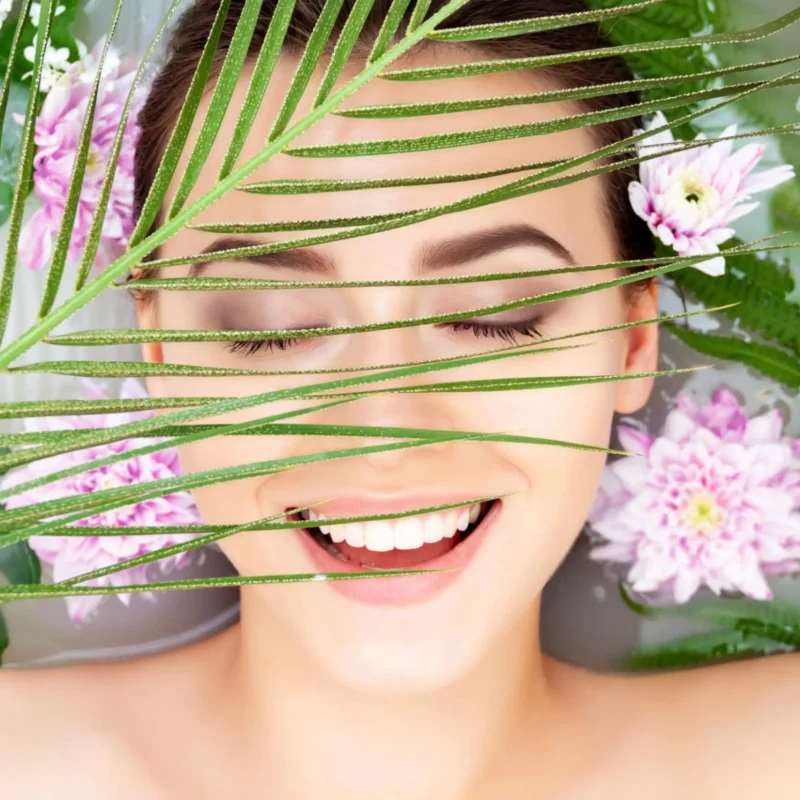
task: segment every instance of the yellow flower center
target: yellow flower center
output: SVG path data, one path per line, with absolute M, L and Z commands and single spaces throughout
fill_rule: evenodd
M 681 197 L 683 204 L 691 206 L 697 218 L 703 218 L 713 213 L 719 205 L 719 192 L 704 180 L 703 176 L 687 172 L 681 176 L 677 189 Z
M 720 200 L 720 194 L 708 180 L 707 176 L 690 167 L 675 176 L 665 195 L 665 214 L 674 215 L 680 218 L 684 227 L 688 229 L 712 217 L 719 210 Z
M 719 531 L 723 517 L 723 513 L 715 499 L 712 495 L 706 492 L 699 492 L 691 498 L 684 511 L 684 518 L 687 524 L 703 536 L 715 536 Z
M 96 145 L 90 145 L 89 151 L 87 155 L 87 172 L 94 173 L 103 167 L 103 159 L 99 149 Z
M 686 174 L 682 179 L 682 183 L 684 195 L 687 202 L 700 203 L 708 193 L 709 187 L 704 184 L 694 176 Z
M 98 491 L 116 488 L 122 486 L 122 482 L 108 474 L 103 474 L 98 481 Z

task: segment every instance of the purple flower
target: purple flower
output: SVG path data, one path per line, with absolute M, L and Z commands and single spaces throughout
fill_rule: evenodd
M 590 519 L 593 529 L 607 541 L 593 548 L 591 558 L 631 564 L 627 576 L 634 590 L 659 596 L 670 594 L 677 603 L 685 603 L 703 585 L 715 592 L 736 591 L 764 601 L 773 596 L 764 576 L 788 574 L 800 569 L 800 441 L 782 436 L 783 420 L 778 409 L 749 419 L 730 390 L 718 389 L 707 404 L 700 408 L 686 395 L 680 395 L 659 437 L 651 437 L 623 424 L 618 429 L 624 448 L 642 454 L 621 458 L 607 465 Z
M 49 264 L 64 211 L 64 206 L 82 125 L 85 119 L 93 81 L 97 70 L 101 44 L 81 61 L 71 64 L 47 94 L 35 127 L 34 188 L 43 205 L 29 221 L 22 236 L 20 259 L 29 269 L 41 269 Z M 118 55 L 112 49 L 105 64 L 94 118 L 88 160 L 67 258 L 72 263 L 77 261 L 85 245 L 99 198 L 114 139 L 121 120 L 122 110 L 133 81 L 134 71 L 124 72 Z M 139 132 L 136 119 L 146 91 L 138 87 L 126 125 L 118 164 L 103 225 L 100 243 L 94 267 L 105 268 L 123 253 L 133 229 L 133 167 L 135 147 Z
M 629 183 L 630 201 L 637 215 L 646 221 L 652 233 L 682 256 L 719 253 L 719 246 L 736 234 L 730 223 L 758 207 L 759 202 L 745 203 L 755 193 L 767 190 L 794 177 L 794 168 L 787 164 L 755 174 L 751 174 L 765 152 L 763 144 L 747 144 L 732 154 L 733 140 L 728 140 L 665 155 L 640 163 L 640 180 Z M 668 129 L 644 139 L 639 143 L 640 154 L 651 154 L 653 147 L 672 150 L 676 142 Z M 725 259 L 721 256 L 698 265 L 698 269 L 713 276 L 725 274 Z M 662 112 L 657 112 L 647 130 L 668 124 Z M 736 135 L 736 124 L 726 127 L 720 138 Z M 699 134 L 697 140 L 704 139 L 704 134 Z
M 42 561 L 53 566 L 53 580 L 57 582 L 168 546 L 192 540 L 197 534 L 182 533 L 138 536 L 32 536 L 28 542 Z M 45 501 L 177 476 L 181 471 L 175 448 L 169 448 L 144 456 L 138 456 L 98 468 L 11 496 L 5 503 L 9 509 Z M 200 516 L 189 492 L 177 492 L 88 517 L 73 524 L 79 527 L 184 525 L 199 524 Z M 0 487 L 6 489 L 51 473 L 161 441 L 157 439 L 130 439 L 38 460 L 7 475 L 0 482 Z M 26 419 L 26 429 L 30 431 L 107 428 L 149 417 L 150 411 L 118 414 Z M 145 583 L 145 564 L 82 584 L 107 586 Z M 83 622 L 100 603 L 102 595 L 66 597 L 70 616 L 75 623 Z M 185 552 L 157 561 L 163 572 L 186 566 L 191 561 L 191 553 Z M 146 397 L 137 381 L 128 378 L 123 384 L 121 398 Z M 92 381 L 84 381 L 91 396 L 99 400 L 107 396 Z M 129 592 L 116 595 L 126 606 L 130 600 Z M 152 599 L 152 592 L 144 595 Z

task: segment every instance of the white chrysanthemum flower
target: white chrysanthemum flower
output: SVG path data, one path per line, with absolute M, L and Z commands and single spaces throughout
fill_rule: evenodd
M 731 223 L 758 207 L 759 202 L 746 202 L 755 193 L 770 189 L 794 177 L 794 168 L 788 164 L 757 173 L 752 172 L 765 152 L 764 144 L 750 143 L 732 153 L 733 140 L 726 140 L 677 152 L 667 152 L 662 156 L 640 163 L 640 180 L 629 183 L 630 201 L 637 215 L 646 221 L 652 233 L 682 256 L 719 253 L 719 245 L 735 235 Z M 652 154 L 654 146 L 672 150 L 676 142 L 669 128 L 639 142 L 640 155 Z M 725 259 L 721 256 L 700 264 L 697 268 L 711 275 L 722 275 L 725 270 Z M 668 124 L 662 112 L 657 112 L 647 130 Z M 725 129 L 720 138 L 735 135 L 737 127 L 734 123 Z M 706 138 L 703 134 L 698 134 L 697 141 Z
M 13 4 L 13 0 L 0 0 L 0 27 L 4 24 L 10 13 L 12 9 Z
M 41 2 L 32 2 L 29 13 L 30 14 L 30 18 L 34 26 L 38 27 L 40 21 L 41 9 Z M 60 5 L 56 7 L 55 16 L 58 16 L 66 11 L 66 6 Z M 11 2 L 7 3 L 10 7 Z
M 48 93 L 70 67 L 71 62 L 69 61 L 70 53 L 69 49 L 65 47 L 55 48 L 49 42 L 45 50 L 41 82 L 41 90 Z M 36 36 L 31 44 L 23 50 L 24 57 L 30 62 L 35 63 Z M 25 73 L 24 78 L 30 77 L 34 72 Z

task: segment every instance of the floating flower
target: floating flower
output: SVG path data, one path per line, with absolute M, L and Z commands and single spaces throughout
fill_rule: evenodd
M 590 520 L 595 531 L 608 541 L 594 548 L 591 558 L 631 564 L 627 578 L 636 592 L 670 594 L 676 603 L 685 603 L 703 585 L 715 592 L 737 591 L 763 601 L 773 596 L 764 576 L 786 574 L 800 569 L 800 441 L 782 436 L 783 420 L 777 409 L 750 419 L 730 391 L 720 388 L 701 409 L 686 395 L 679 396 L 660 436 L 653 437 L 627 425 L 619 425 L 619 441 L 628 452 L 641 453 L 616 460 L 607 466 Z
M 71 65 L 45 98 L 35 129 L 34 189 L 43 204 L 28 223 L 21 241 L 20 259 L 30 269 L 39 269 L 49 264 L 62 218 L 74 160 L 103 43 L 82 60 Z M 85 245 L 99 198 L 114 140 L 135 72 L 123 70 L 119 56 L 112 50 L 104 67 L 94 120 L 88 160 L 68 255 L 70 262 L 77 261 Z M 137 90 L 126 125 L 119 159 L 102 230 L 100 245 L 94 265 L 103 269 L 123 253 L 134 227 L 133 213 L 134 153 L 139 130 L 135 120 L 146 92 L 141 87 Z
M 44 52 L 40 90 L 44 92 L 49 92 L 71 67 L 69 48 L 65 47 L 56 48 L 48 42 Z M 34 38 L 32 44 L 23 50 L 24 58 L 31 63 L 35 63 L 35 52 L 38 33 Z M 22 76 L 26 79 L 33 75 L 33 70 Z
M 28 542 L 42 561 L 53 566 L 53 580 L 57 582 L 175 544 L 192 540 L 196 534 L 169 534 L 137 536 L 32 536 Z M 6 507 L 10 509 L 45 501 L 177 476 L 181 472 L 175 448 L 168 448 L 148 455 L 137 456 L 16 494 L 7 499 Z M 179 492 L 139 502 L 89 517 L 72 524 L 79 527 L 116 526 L 192 525 L 200 522 L 199 513 L 189 492 Z M 38 460 L 6 475 L 0 483 L 5 490 L 47 474 L 161 441 L 157 439 L 129 439 Z M 150 411 L 109 415 L 89 415 L 55 418 L 26 418 L 26 429 L 30 431 L 106 428 L 150 417 Z M 146 582 L 146 565 L 141 565 L 82 584 L 104 586 L 139 584 Z M 83 622 L 99 605 L 103 595 L 66 597 L 70 618 L 76 623 Z M 162 573 L 186 566 L 192 558 L 189 551 L 158 560 Z M 121 398 L 145 397 L 145 393 L 134 379 L 123 382 Z M 93 382 L 85 382 L 95 400 L 107 397 Z M 116 595 L 127 606 L 131 595 L 124 593 Z M 151 600 L 152 593 L 142 593 Z
M 12 9 L 14 0 L 0 0 L 0 26 L 2 26 L 9 15 Z
M 652 233 L 682 256 L 719 253 L 719 246 L 736 234 L 729 224 L 758 207 L 758 202 L 747 203 L 753 193 L 765 191 L 795 177 L 794 168 L 787 164 L 755 174 L 751 174 L 766 150 L 762 144 L 751 143 L 732 153 L 733 141 L 729 140 L 663 155 L 640 163 L 640 180 L 629 183 L 630 201 L 637 215 L 646 221 Z M 672 150 L 676 142 L 668 128 L 639 142 L 640 155 L 652 154 L 652 147 Z M 700 270 L 714 276 L 724 274 L 726 260 L 721 256 L 697 265 Z M 662 112 L 657 112 L 647 130 L 668 124 Z M 734 124 L 725 129 L 720 138 L 735 135 L 738 126 Z M 696 140 L 706 139 L 701 132 Z
M 32 2 L 30 7 L 29 14 L 32 24 L 38 28 L 41 15 L 41 2 Z M 66 10 L 66 6 L 60 3 L 56 8 L 54 17 L 63 14 Z

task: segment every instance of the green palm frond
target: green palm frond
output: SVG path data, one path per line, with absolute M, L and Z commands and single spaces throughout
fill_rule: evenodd
M 698 53 L 711 45 L 749 42 L 778 33 L 800 20 L 800 8 L 752 30 L 663 39 L 532 58 L 488 58 L 455 65 L 397 68 L 395 63 L 419 44 L 482 42 L 596 22 L 634 20 L 662 6 L 655 0 L 493 25 L 447 27 L 447 20 L 470 0 L 450 0 L 430 15 L 431 0 L 416 0 L 406 31 L 397 33 L 411 0 L 394 0 L 368 55 L 353 76 L 342 82 L 373 5 L 373 0 L 355 0 L 335 44 L 330 41 L 344 0 L 326 0 L 280 107 L 258 152 L 241 160 L 288 34 L 295 2 L 279 0 L 260 46 L 253 42 L 262 9 L 261 0 L 245 0 L 224 59 L 217 53 L 232 1 L 222 0 L 125 254 L 94 276 L 92 272 L 135 90 L 180 1 L 174 1 L 138 70 L 126 104 L 71 294 L 59 303 L 56 297 L 66 274 L 67 252 L 89 155 L 89 142 L 100 77 L 94 84 L 71 175 L 62 223 L 37 317 L 14 341 L 4 342 L 19 252 L 23 205 L 32 170 L 38 91 L 30 93 L 0 292 L 0 370 L 5 381 L 30 372 L 94 377 L 316 375 L 314 382 L 239 397 L 180 397 L 127 400 L 52 400 L 13 402 L 0 407 L 0 419 L 158 409 L 165 413 L 111 428 L 0 435 L 0 470 L 14 469 L 49 457 L 137 437 L 164 437 L 160 441 L 58 472 L 0 492 L 1 499 L 128 458 L 218 436 L 336 436 L 390 440 L 286 458 L 275 458 L 0 510 L 0 555 L 33 536 L 81 536 L 87 530 L 70 524 L 150 497 L 376 453 L 409 450 L 439 443 L 482 441 L 584 449 L 607 454 L 621 451 L 579 443 L 517 435 L 512 431 L 444 431 L 425 428 L 315 425 L 292 421 L 315 411 L 386 393 L 523 391 L 680 374 L 703 366 L 632 375 L 603 374 L 456 380 L 387 387 L 395 379 L 419 379 L 451 369 L 590 346 L 593 342 L 563 343 L 570 338 L 608 335 L 661 320 L 643 320 L 460 357 L 325 370 L 254 370 L 94 360 L 22 362 L 36 344 L 95 346 L 139 343 L 246 341 L 353 334 L 445 323 L 577 296 L 687 270 L 712 256 L 674 256 L 531 271 L 416 280 L 330 281 L 280 281 L 207 277 L 169 278 L 168 268 L 207 261 L 207 253 L 154 259 L 160 246 L 185 229 L 232 235 L 335 229 L 321 234 L 215 252 L 214 260 L 231 260 L 367 236 L 545 191 L 632 167 L 662 155 L 637 146 L 655 131 L 641 132 L 575 157 L 521 164 L 492 171 L 363 180 L 255 180 L 257 171 L 279 155 L 295 158 L 363 157 L 453 149 L 569 131 L 668 109 L 680 115 L 671 125 L 688 124 L 710 112 L 772 87 L 800 85 L 800 68 L 774 78 L 713 85 L 715 78 L 783 65 L 796 67 L 796 56 L 720 68 L 708 65 L 693 75 L 645 76 L 621 83 L 471 100 L 340 107 L 375 80 L 413 81 L 476 76 L 580 62 L 611 56 L 638 58 L 675 51 Z M 55 329 L 107 290 L 202 291 L 445 285 L 634 267 L 644 270 L 585 286 L 457 312 L 353 326 L 284 331 L 125 330 L 83 330 L 59 334 Z M 198 223 L 198 216 L 226 195 L 291 195 L 461 183 L 507 174 L 510 182 L 443 205 L 427 205 L 405 212 L 319 219 Z M 402 119 L 645 91 L 670 93 L 610 111 L 587 111 L 542 122 L 425 136 L 298 147 L 293 143 L 307 130 L 326 117 Z M 234 586 L 320 580 L 320 574 L 195 579 L 127 586 L 84 587 L 76 584 L 203 546 L 240 532 L 301 527 L 284 513 L 242 525 L 203 525 L 201 537 L 52 585 L 41 585 L 33 574 L 0 588 L 0 604 L 26 598 Z M 244 69 L 251 69 L 245 97 L 213 186 L 201 193 L 196 190 Z M 261 415 L 239 424 L 215 424 L 213 417 L 287 400 L 312 401 L 299 410 Z M 55 11 L 54 0 L 43 0 L 33 77 L 34 87 L 41 79 L 44 48 Z M 731 246 L 724 254 L 732 261 L 797 246 L 794 242 L 763 245 L 765 239 Z M 292 123 L 315 73 L 329 59 L 309 109 Z M 797 125 L 781 125 L 724 138 L 797 135 Z M 0 120 L 7 107 L 11 72 L 19 45 L 19 26 L 0 100 Z M 322 575 L 329 580 L 421 573 L 405 570 Z M 430 507 L 403 513 L 328 520 L 331 525 L 427 513 Z M 187 147 L 206 94 L 210 96 L 197 140 Z M 715 301 L 720 311 L 747 298 Z M 172 183 L 178 187 L 168 209 L 163 206 Z M 109 33 L 114 33 L 122 3 L 118 0 Z M 693 149 L 695 142 L 678 142 L 673 152 Z M 113 529 L 91 528 L 91 535 L 114 535 Z M 120 282 L 131 269 L 146 275 Z M 775 634 L 774 627 L 763 627 L 752 635 Z M 152 269 L 166 271 L 162 277 L 145 277 Z M 127 536 L 149 531 L 126 528 Z M 692 314 L 669 316 L 670 323 Z

